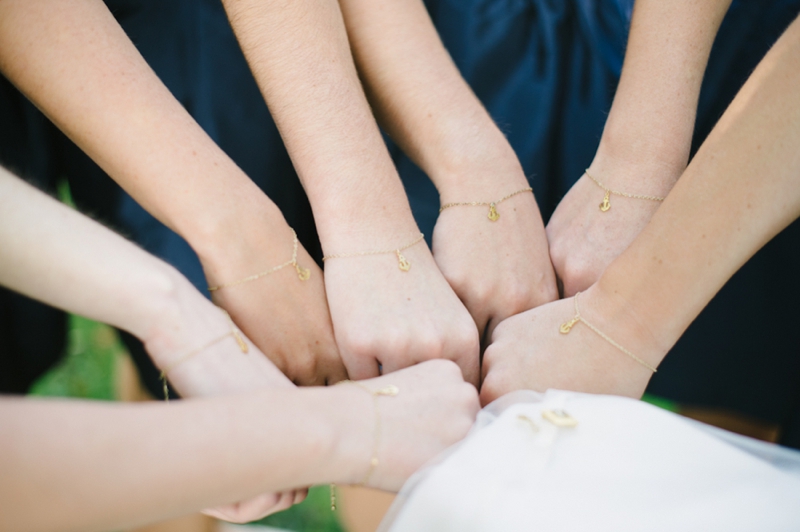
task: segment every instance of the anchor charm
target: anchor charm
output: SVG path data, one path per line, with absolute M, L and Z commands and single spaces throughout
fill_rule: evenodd
M 301 281 L 305 281 L 309 279 L 310 277 L 310 269 L 302 267 L 295 263 L 295 267 L 297 272 L 298 277 Z
M 610 208 L 610 192 L 606 190 L 605 195 L 603 201 L 599 206 L 600 210 L 603 212 L 607 212 Z
M 405 272 L 409 271 L 409 270 L 411 266 L 410 262 L 399 252 L 401 251 L 397 251 L 398 265 L 399 269 Z
M 565 334 L 569 333 L 571 329 L 580 319 L 579 317 L 575 317 L 569 321 L 564 323 L 560 326 L 559 330 L 561 334 Z
M 488 216 L 487 216 L 489 220 L 494 222 L 498 220 L 500 216 L 496 208 L 496 204 L 495 203 L 491 203 L 489 212 Z

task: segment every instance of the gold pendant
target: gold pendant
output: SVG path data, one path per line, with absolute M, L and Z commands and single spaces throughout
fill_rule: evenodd
M 398 265 L 399 269 L 405 272 L 409 271 L 409 270 L 411 266 L 410 262 L 398 251 L 397 250 Z
M 245 354 L 249 352 L 249 348 L 239 332 L 235 328 L 232 332 L 232 334 L 239 347 L 241 352 Z
M 576 317 L 571 320 L 562 324 L 559 329 L 560 333 L 565 334 L 569 333 L 572 327 L 579 321 L 580 321 L 580 318 Z
M 373 392 L 373 395 L 378 396 L 397 396 L 399 393 L 399 388 L 395 385 L 389 385 L 385 387 L 377 390 Z
M 602 212 L 607 212 L 610 208 L 610 192 L 606 190 L 605 195 L 603 201 L 599 206 L 599 207 Z
M 547 409 L 542 411 L 542 417 L 556 426 L 564 428 L 572 428 L 578 425 L 578 421 L 565 411 L 560 409 L 554 410 Z
M 298 277 L 301 281 L 305 281 L 309 279 L 310 277 L 310 269 L 301 267 L 297 264 L 295 264 L 296 269 Z
M 498 220 L 500 216 L 496 208 L 496 207 L 495 203 L 491 203 L 489 212 L 488 216 L 487 216 L 489 220 L 493 221 L 493 222 Z

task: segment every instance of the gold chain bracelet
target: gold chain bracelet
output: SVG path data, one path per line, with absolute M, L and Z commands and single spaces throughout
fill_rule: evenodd
M 310 277 L 310 269 L 301 267 L 298 263 L 297 258 L 299 242 L 296 233 L 292 228 L 293 240 L 293 248 L 292 257 L 289 261 L 262 272 L 244 278 L 234 282 L 208 287 L 208 291 L 215 291 L 221 289 L 235 286 L 252 281 L 256 280 L 265 276 L 269 275 L 289 266 L 293 266 L 296 270 L 298 278 L 302 281 L 307 281 Z
M 597 179 L 590 174 L 589 173 L 587 168 L 584 173 L 599 187 L 605 192 L 604 198 L 599 207 L 602 212 L 606 212 L 611 208 L 610 201 L 610 195 L 615 195 L 635 199 L 649 200 L 651 201 L 662 202 L 666 199 L 664 197 L 633 194 L 627 193 L 610 189 Z
M 368 469 L 362 481 L 359 485 L 365 486 L 379 463 L 378 453 L 380 444 L 380 436 L 382 427 L 378 397 L 383 396 L 394 397 L 398 395 L 400 391 L 396 385 L 388 385 L 376 390 L 373 390 L 362 383 L 355 381 L 345 380 L 337 383 L 337 385 L 348 384 L 352 384 L 357 386 L 369 393 L 372 399 L 375 419 L 374 428 L 373 450 Z M 330 495 L 331 511 L 336 511 L 336 485 L 332 482 L 329 486 L 330 490 Z
M 579 310 L 578 297 L 581 292 L 577 292 L 574 297 L 575 316 L 570 320 L 562 324 L 559 329 L 561 334 L 568 334 L 574 325 L 579 322 L 583 323 L 590 329 L 610 344 L 627 355 L 632 359 L 655 374 L 658 370 L 653 366 L 636 355 L 606 335 L 593 325 L 585 320 L 581 315 Z
M 229 331 L 211 340 L 202 346 L 195 349 L 183 355 L 160 372 L 160 378 L 162 382 L 165 400 L 169 402 L 169 396 L 167 379 L 168 373 L 192 357 L 220 342 L 229 337 L 233 337 L 242 353 L 247 354 L 250 349 L 241 334 L 233 322 L 228 313 L 223 308 L 219 308 L 226 317 L 229 323 L 230 327 Z
M 409 271 L 411 265 L 410 263 L 401 252 L 415 245 L 424 239 L 424 234 L 420 233 L 416 239 L 410 243 L 396 249 L 370 251 L 344 254 L 337 254 L 327 255 L 322 258 L 323 262 L 330 259 L 359 257 L 394 253 L 397 257 L 399 269 L 405 272 Z
M 500 215 L 497 209 L 497 205 L 519 194 L 527 192 L 532 192 L 532 187 L 528 187 L 514 192 L 494 202 L 454 202 L 445 204 L 440 207 L 439 213 L 450 207 L 463 206 L 489 206 L 489 211 L 487 217 L 490 221 L 496 221 L 499 219 Z

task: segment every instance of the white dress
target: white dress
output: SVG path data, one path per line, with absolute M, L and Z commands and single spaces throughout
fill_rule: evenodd
M 551 390 L 546 393 L 516 392 L 491 403 L 480 415 L 475 427 L 466 439 L 408 481 L 379 529 L 384 532 L 595 531 L 800 531 L 800 452 L 729 433 L 676 415 L 637 400 Z

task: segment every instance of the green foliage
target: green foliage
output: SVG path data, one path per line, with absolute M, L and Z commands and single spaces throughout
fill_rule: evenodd
M 69 316 L 69 338 L 66 355 L 59 364 L 37 381 L 29 393 L 44 396 L 73 397 L 90 399 L 111 400 L 116 399 L 115 380 L 118 357 L 122 356 L 124 350 L 114 330 L 109 327 L 78 316 Z

